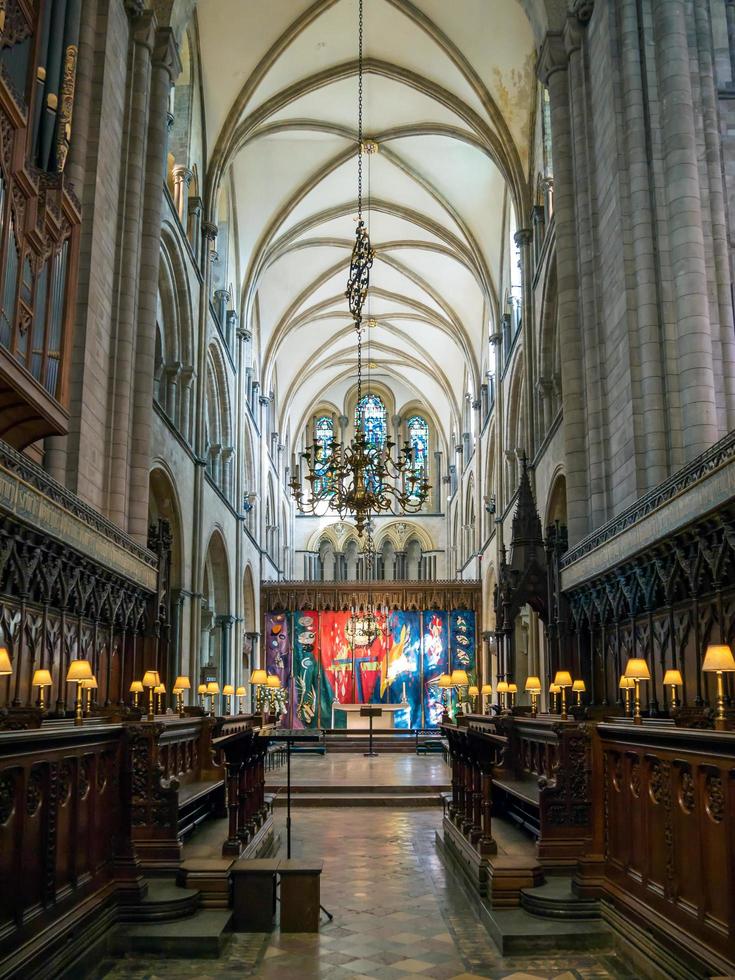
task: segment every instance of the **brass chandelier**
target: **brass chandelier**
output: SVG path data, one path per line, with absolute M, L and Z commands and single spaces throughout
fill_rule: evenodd
M 367 608 L 363 611 L 359 610 L 354 601 L 351 607 L 351 614 L 345 629 L 346 636 L 354 650 L 360 639 L 364 639 L 365 645 L 369 646 L 383 633 L 383 628 L 379 622 L 377 616 L 387 616 L 387 610 L 379 603 L 376 607 L 373 602 L 372 590 L 369 590 Z M 367 569 L 367 579 L 371 581 L 375 556 L 375 552 L 370 520 L 368 514 L 367 533 L 367 540 L 365 548 L 365 553 Z
M 305 477 L 309 490 L 304 494 L 300 466 L 296 466 L 289 486 L 301 513 L 315 515 L 322 505 L 337 512 L 343 518 L 348 515 L 354 516 L 357 533 L 361 538 L 371 515 L 396 510 L 416 514 L 424 505 L 431 487 L 422 471 L 415 466 L 414 453 L 408 438 L 395 459 L 392 454 L 396 444 L 387 436 L 383 445 L 376 445 L 369 438 L 366 430 L 362 400 L 362 311 L 367 296 L 374 253 L 363 215 L 363 0 L 359 0 L 358 29 L 358 218 L 346 292 L 349 309 L 355 327 L 357 343 L 357 403 L 355 436 L 347 446 L 334 440 L 327 449 L 315 440 L 301 454 L 307 470 Z

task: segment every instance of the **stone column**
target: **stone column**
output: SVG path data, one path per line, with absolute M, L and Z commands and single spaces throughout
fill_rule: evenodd
M 135 377 L 130 446 L 130 476 L 128 500 L 128 532 L 145 543 L 147 534 L 152 386 L 155 347 L 161 224 L 167 141 L 167 110 L 171 86 L 181 69 L 177 46 L 172 28 L 159 28 L 155 34 L 155 44 L 152 57 L 150 96 L 147 126 L 147 142 L 142 204 L 142 226 L 135 357 Z
M 443 503 L 441 490 L 443 481 L 442 472 L 442 451 L 434 451 L 434 458 L 433 499 L 433 508 L 437 513 L 441 512 Z
M 201 239 L 202 199 L 198 196 L 192 196 L 188 200 L 187 236 L 191 245 L 197 267 L 201 267 L 201 253 L 202 255 Z
M 233 494 L 233 467 L 234 447 L 223 447 L 220 454 L 221 462 L 221 487 L 222 491 L 228 500 L 232 500 Z
M 226 329 L 227 305 L 230 301 L 230 292 L 226 289 L 223 288 L 215 290 L 213 298 L 214 300 L 214 306 L 218 322 L 224 335 Z
M 165 376 L 165 410 L 169 418 L 175 423 L 177 416 L 177 384 L 181 371 L 181 362 L 175 362 L 166 366 L 164 370 Z
M 553 165 L 555 185 L 555 214 L 560 342 L 561 350 L 577 352 L 577 356 L 562 357 L 564 401 L 564 429 L 567 493 L 568 531 L 570 545 L 576 543 L 589 529 L 589 488 L 583 347 L 579 319 L 577 235 L 575 207 L 574 155 L 570 109 L 568 58 L 561 32 L 548 32 L 543 43 L 539 60 L 539 75 L 543 83 L 548 86 L 553 140 Z M 503 496 L 503 507 L 508 503 Z
M 128 81 L 127 125 L 124 139 L 127 150 L 125 177 L 125 206 L 122 218 L 119 289 L 114 344 L 114 366 L 110 410 L 110 473 L 107 486 L 107 517 L 127 530 L 128 525 L 128 499 L 129 463 L 134 368 L 136 361 L 136 319 L 141 261 L 141 227 L 144 210 L 144 179 L 146 164 L 151 77 L 151 59 L 156 36 L 156 21 L 152 11 L 135 12 L 131 18 L 132 49 Z M 156 235 L 160 235 L 160 219 L 155 226 Z M 162 194 L 163 179 L 158 186 L 159 199 Z M 150 365 L 150 380 L 152 385 L 154 371 Z
M 677 326 L 677 371 L 682 410 L 684 455 L 687 461 L 709 447 L 718 437 L 715 402 L 715 381 L 712 366 L 712 341 L 699 179 L 699 151 L 695 128 L 687 18 L 684 0 L 653 0 L 653 15 L 656 40 L 655 49 L 660 88 L 662 146 L 664 159 L 665 188 Z
M 524 349 L 524 363 L 526 406 L 526 417 L 525 448 L 530 460 L 534 459 L 536 447 L 534 390 L 535 384 L 535 366 L 536 362 L 533 305 L 533 263 L 531 250 L 533 235 L 531 229 L 519 229 L 513 239 L 519 249 L 522 287 L 522 329 Z
M 222 668 L 221 675 L 221 684 L 230 683 L 234 683 L 234 671 L 232 662 L 231 645 L 231 634 L 234 617 L 228 614 L 224 614 L 217 617 L 217 622 L 220 628 L 220 652 Z
M 184 438 L 190 444 L 192 440 L 191 429 L 191 407 L 193 372 L 193 366 L 186 366 L 181 369 L 179 381 L 180 395 L 178 405 L 178 417 L 177 424 L 180 432 Z
M 189 211 L 188 207 L 189 195 L 189 187 L 193 178 L 193 171 L 185 165 L 175 165 L 172 172 L 174 189 L 173 196 L 174 205 L 180 220 L 183 227 L 188 230 L 188 225 Z

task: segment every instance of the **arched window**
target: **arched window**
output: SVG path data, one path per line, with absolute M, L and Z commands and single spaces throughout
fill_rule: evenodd
M 326 462 L 334 440 L 334 421 L 329 415 L 319 416 L 316 421 L 314 438 L 317 449 L 317 479 L 314 484 L 314 491 L 317 495 L 327 490 Z
M 368 443 L 376 448 L 381 449 L 385 447 L 387 436 L 386 408 L 380 396 L 369 394 L 363 397 L 357 404 L 355 412 L 355 426 L 356 430 L 362 426 L 366 434 Z
M 415 415 L 408 420 L 407 426 L 409 443 L 413 451 L 414 467 L 414 473 L 421 480 L 427 479 L 428 469 L 429 443 L 429 426 L 427 421 L 423 416 Z M 414 499 L 418 498 L 418 485 L 416 483 L 414 493 L 410 496 Z

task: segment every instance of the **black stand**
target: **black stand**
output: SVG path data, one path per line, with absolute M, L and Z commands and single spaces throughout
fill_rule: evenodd
M 369 717 L 369 751 L 365 753 L 365 757 L 377 757 L 378 753 L 373 752 L 373 718 L 378 717 L 382 715 L 382 708 L 373 706 L 363 706 L 360 710 L 361 717 Z

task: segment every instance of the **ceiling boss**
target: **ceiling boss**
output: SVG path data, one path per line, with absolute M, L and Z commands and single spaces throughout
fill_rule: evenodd
M 333 441 L 326 451 L 316 440 L 301 453 L 307 471 L 304 476 L 309 489 L 305 494 L 301 476 L 301 467 L 297 466 L 289 485 L 300 512 L 315 515 L 321 507 L 338 512 L 341 517 L 353 515 L 358 535 L 362 537 L 371 515 L 394 511 L 413 513 L 420 511 L 428 496 L 431 486 L 416 463 L 410 442 L 406 440 L 395 458 L 391 454 L 396 445 L 388 436 L 383 446 L 374 445 L 367 433 L 362 396 L 362 310 L 367 297 L 374 252 L 363 216 L 363 152 L 371 152 L 363 140 L 363 0 L 358 1 L 358 181 L 357 192 L 358 218 L 346 292 L 349 310 L 354 322 L 357 344 L 357 411 L 355 435 L 348 445 Z

